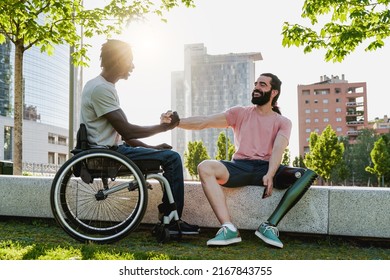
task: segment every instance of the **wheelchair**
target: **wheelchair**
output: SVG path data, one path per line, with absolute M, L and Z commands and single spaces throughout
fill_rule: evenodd
M 88 144 L 85 124 L 81 124 L 77 136 L 77 145 L 71 152 L 73 156 L 63 164 L 56 174 L 51 186 L 50 197 L 50 203 L 54 218 L 64 231 L 73 238 L 82 242 L 93 242 L 99 244 L 111 243 L 120 240 L 136 229 L 141 222 L 146 211 L 148 199 L 148 189 L 152 188 L 148 180 L 153 179 L 157 180 L 161 186 L 162 190 L 166 192 L 170 205 L 171 212 L 165 215 L 155 227 L 153 233 L 160 244 L 170 240 L 168 226 L 172 220 L 179 222 L 179 217 L 169 183 L 163 175 L 159 161 L 133 161 L 111 148 L 103 146 L 95 146 Z M 180 227 L 178 223 L 180 237 Z

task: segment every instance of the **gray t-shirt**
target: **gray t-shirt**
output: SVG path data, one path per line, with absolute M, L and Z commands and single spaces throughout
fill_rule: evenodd
M 120 104 L 116 89 L 114 84 L 107 81 L 100 75 L 85 84 L 82 94 L 81 101 L 81 108 L 80 121 L 85 124 L 88 132 L 88 141 L 93 144 L 111 146 L 121 144 L 121 137 L 109 122 L 102 116 L 110 112 L 120 109 Z

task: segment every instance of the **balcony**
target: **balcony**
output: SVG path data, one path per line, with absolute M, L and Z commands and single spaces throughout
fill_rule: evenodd
M 348 107 L 353 107 L 364 106 L 364 102 L 347 102 L 346 105 Z
M 350 136 L 355 136 L 359 135 L 359 131 L 355 130 L 357 131 L 347 131 L 347 135 Z

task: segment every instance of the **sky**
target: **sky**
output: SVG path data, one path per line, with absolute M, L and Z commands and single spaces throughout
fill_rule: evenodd
M 309 26 L 309 21 L 300 17 L 304 1 L 275 0 L 271 1 L 255 0 L 195 0 L 195 8 L 178 7 L 165 14 L 167 23 L 161 21 L 156 17 L 147 17 L 144 21 L 132 23 L 121 35 L 113 37 L 129 42 L 133 49 L 135 69 L 128 80 L 121 80 L 116 85 L 123 108 L 130 122 L 141 125 L 158 124 L 160 114 L 171 108 L 171 72 L 184 70 L 184 44 L 203 43 L 207 49 L 208 54 L 214 55 L 234 53 L 261 52 L 263 60 L 255 63 L 256 77 L 264 72 L 273 72 L 283 81 L 281 95 L 278 102 L 283 114 L 292 120 L 293 126 L 289 147 L 292 159 L 298 155 L 298 121 L 297 86 L 320 82 L 320 76 L 344 75 L 349 82 L 367 82 L 367 91 L 368 115 L 370 120 L 390 114 L 388 96 L 390 90 L 387 87 L 388 72 L 386 64 L 390 62 L 390 41 L 386 40 L 385 47 L 374 52 L 364 52 L 364 44 L 341 63 L 325 62 L 324 58 L 325 50 L 319 50 L 305 55 L 302 48 L 293 47 L 289 48 L 282 47 L 282 26 L 285 21 Z M 107 38 L 95 37 L 86 41 L 93 45 L 88 54 L 91 60 L 90 67 L 84 70 L 84 82 L 100 74 L 99 60 L 100 48 Z M 143 140 L 148 144 L 171 143 L 169 131 Z

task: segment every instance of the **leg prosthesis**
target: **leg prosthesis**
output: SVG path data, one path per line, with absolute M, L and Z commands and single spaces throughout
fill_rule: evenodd
M 290 209 L 299 201 L 312 184 L 317 177 L 317 174 L 313 171 L 309 169 L 297 168 L 285 167 L 281 172 L 276 175 L 275 182 L 275 188 L 284 188 L 287 186 L 288 188 L 278 205 L 268 220 L 269 223 L 276 226 Z

